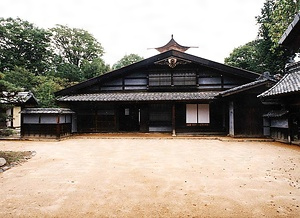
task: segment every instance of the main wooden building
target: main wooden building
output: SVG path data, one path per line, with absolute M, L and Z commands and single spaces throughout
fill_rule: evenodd
M 169 132 L 174 135 L 190 133 L 195 134 L 223 134 L 257 136 L 263 135 L 263 128 L 262 117 L 264 110 L 260 101 L 256 96 L 264 91 L 275 82 L 269 77 L 260 77 L 260 74 L 232 67 L 185 53 L 188 48 L 177 43 L 173 38 L 166 45 L 158 48 L 159 54 L 136 63 L 94 78 L 62 90 L 56 93 L 58 101 L 61 106 L 70 108 L 74 112 L 72 132 L 87 133 L 110 132 Z

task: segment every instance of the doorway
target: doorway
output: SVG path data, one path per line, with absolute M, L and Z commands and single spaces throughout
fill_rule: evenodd
M 131 132 L 136 132 L 140 131 L 140 127 L 139 123 L 140 117 L 140 110 L 137 106 L 131 105 L 124 105 L 120 107 L 119 112 L 119 129 L 120 131 Z

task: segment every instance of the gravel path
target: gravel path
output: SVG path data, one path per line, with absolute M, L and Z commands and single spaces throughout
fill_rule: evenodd
M 29 161 L 0 174 L 0 217 L 132 217 L 193 217 L 197 216 L 214 217 L 300 217 L 300 147 L 273 142 L 245 142 L 198 139 L 157 139 L 153 138 L 141 139 L 80 139 L 76 138 L 60 141 L 0 141 L 0 150 L 36 150 L 36 155 Z

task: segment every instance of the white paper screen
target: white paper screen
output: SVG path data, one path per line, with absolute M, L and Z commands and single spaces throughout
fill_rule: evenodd
M 186 123 L 197 123 L 197 104 L 187 104 L 186 107 Z
M 198 123 L 210 123 L 209 108 L 209 104 L 198 104 Z

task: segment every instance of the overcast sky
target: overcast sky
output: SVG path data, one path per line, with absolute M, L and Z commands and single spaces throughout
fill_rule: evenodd
M 67 25 L 73 28 L 81 28 L 86 30 L 92 34 L 102 45 L 105 51 L 104 60 L 111 65 L 121 59 L 124 55 L 134 53 L 146 58 L 157 54 L 157 50 L 150 50 L 146 48 L 159 47 L 166 44 L 171 38 L 172 33 L 178 43 L 185 46 L 198 46 L 198 48 L 191 48 L 186 52 L 191 54 L 222 63 L 234 48 L 235 48 L 257 38 L 258 27 L 256 24 L 255 16 L 259 15 L 263 6 L 264 0 L 8 0 L 7 0 L 0 0 L 0 16 L 6 18 L 11 17 L 15 18 L 18 17 L 33 23 L 39 27 L 45 28 L 49 28 L 53 27 L 57 24 Z

